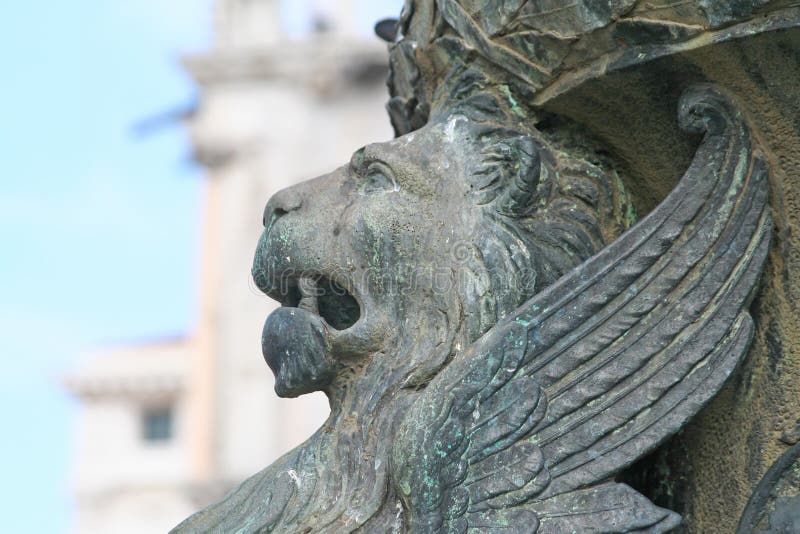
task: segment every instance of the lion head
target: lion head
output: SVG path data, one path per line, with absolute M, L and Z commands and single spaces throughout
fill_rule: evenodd
M 276 376 L 276 392 L 285 397 L 321 390 L 327 393 L 335 410 L 364 379 L 379 386 L 384 394 L 421 388 L 458 350 L 465 348 L 509 312 L 613 240 L 629 222 L 626 194 L 613 168 L 596 153 L 586 151 L 587 140 L 576 141 L 574 129 L 564 124 L 543 124 L 540 129 L 525 128 L 513 119 L 515 114 L 494 97 L 481 93 L 468 98 L 416 131 L 384 143 L 371 144 L 356 151 L 348 164 L 326 175 L 278 192 L 266 205 L 263 230 L 252 272 L 258 287 L 283 305 L 268 318 L 263 335 L 263 354 Z
M 402 504 L 391 474 L 391 446 L 404 415 L 442 369 L 507 314 L 612 241 L 631 221 L 625 192 L 615 171 L 574 127 L 556 118 L 540 118 L 535 127 L 527 127 L 511 101 L 480 90 L 466 94 L 459 89 L 485 84 L 461 84 L 446 112 L 432 114 L 426 126 L 388 142 L 369 145 L 356 151 L 346 165 L 326 175 L 277 193 L 266 205 L 263 231 L 255 257 L 252 275 L 260 289 L 283 304 L 267 318 L 262 341 L 264 356 L 276 377 L 276 393 L 285 397 L 321 390 L 330 397 L 331 416 L 311 438 L 247 481 L 223 500 L 187 520 L 178 531 L 237 531 L 246 517 L 248 528 L 286 532 L 323 532 L 384 531 L 389 524 L 399 525 Z

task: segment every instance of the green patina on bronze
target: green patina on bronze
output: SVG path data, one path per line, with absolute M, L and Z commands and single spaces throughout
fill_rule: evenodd
M 180 524 L 176 532 L 669 532 L 734 532 L 741 521 L 770 533 L 791 522 L 797 467 L 786 459 L 800 413 L 800 242 L 800 2 L 758 0 L 673 2 L 665 0 L 407 0 L 390 47 L 389 113 L 398 138 L 358 149 L 347 166 L 275 195 L 269 202 L 253 268 L 256 285 L 283 305 L 266 322 L 261 343 L 280 395 L 295 396 L 320 389 L 330 397 L 332 416 L 314 436 L 217 503 Z M 762 487 L 779 488 L 780 499 L 763 498 Z

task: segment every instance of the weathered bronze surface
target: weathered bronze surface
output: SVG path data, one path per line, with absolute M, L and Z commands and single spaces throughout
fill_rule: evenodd
M 280 396 L 295 396 L 320 389 L 330 397 L 332 416 L 314 436 L 217 503 L 180 524 L 176 532 L 665 532 L 676 528 L 691 532 L 783 532 L 797 522 L 798 483 L 793 471 L 800 413 L 800 357 L 795 295 L 800 294 L 798 220 L 800 153 L 800 2 L 752 0 L 720 1 L 408 0 L 396 27 L 382 21 L 379 34 L 392 41 L 389 110 L 398 138 L 359 149 L 342 169 L 278 193 L 267 205 L 252 274 L 258 286 L 283 305 L 268 318 L 261 341 Z
M 800 532 L 800 444 L 796 444 L 787 451 L 772 465 L 756 488 L 743 514 L 737 529 L 737 534 L 746 534 L 754 532 L 760 532 L 764 534 L 789 534 Z

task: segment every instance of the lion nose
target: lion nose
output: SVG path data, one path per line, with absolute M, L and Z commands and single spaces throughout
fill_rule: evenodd
M 276 222 L 280 217 L 298 209 L 302 206 L 302 199 L 298 193 L 290 189 L 277 192 L 267 203 L 263 216 L 263 225 L 266 227 Z

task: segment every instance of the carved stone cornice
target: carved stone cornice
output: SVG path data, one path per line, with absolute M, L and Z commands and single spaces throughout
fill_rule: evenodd
M 62 379 L 66 388 L 75 395 L 86 399 L 102 397 L 125 397 L 143 400 L 177 396 L 185 390 L 188 376 L 189 355 L 194 346 L 190 341 L 183 339 L 150 342 L 113 347 L 92 355 L 87 360 L 78 370 Z
M 224 84 L 271 80 L 289 84 L 318 84 L 322 82 L 342 84 L 348 87 L 358 86 L 364 79 L 373 80 L 387 70 L 387 55 L 385 47 L 377 41 L 350 40 L 341 38 L 328 39 L 322 38 L 299 41 L 287 41 L 276 46 L 265 48 L 249 48 L 219 49 L 205 54 L 185 56 L 182 61 L 186 69 L 201 86 L 210 87 L 219 84 Z

